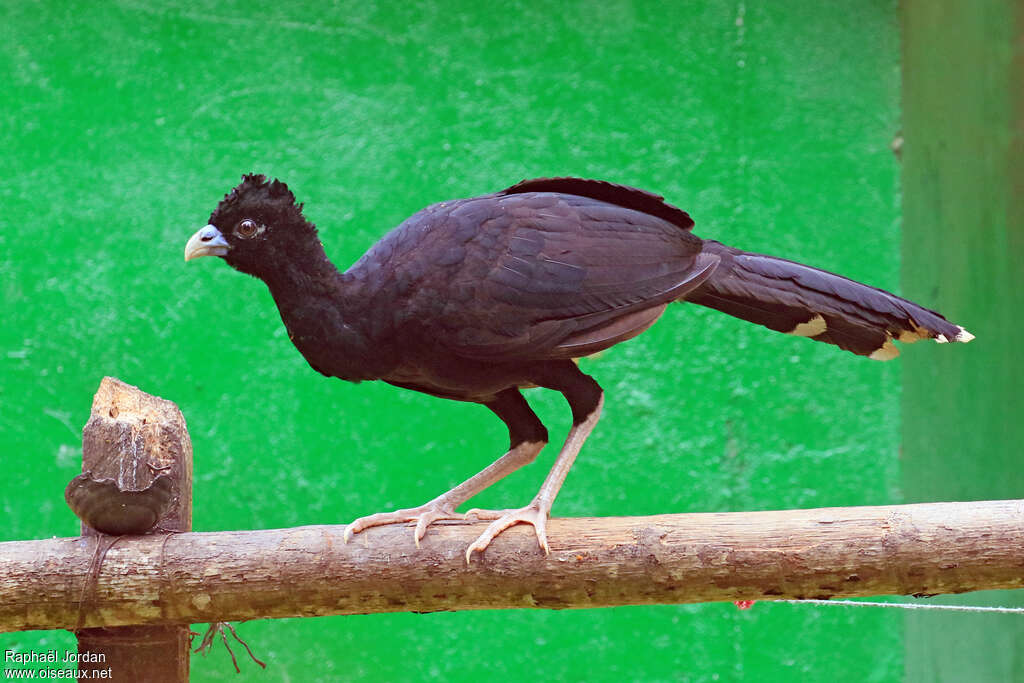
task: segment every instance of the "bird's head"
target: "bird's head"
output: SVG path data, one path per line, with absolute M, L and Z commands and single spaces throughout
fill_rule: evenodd
M 223 198 L 211 215 L 208 224 L 196 232 L 186 243 L 184 255 L 186 261 L 203 256 L 219 256 L 237 270 L 263 278 L 288 263 L 300 263 L 311 254 L 323 254 L 315 226 L 303 217 L 301 204 L 297 204 L 294 196 L 285 183 L 276 180 L 268 181 L 265 176 L 257 174 L 243 175 L 242 182 Z

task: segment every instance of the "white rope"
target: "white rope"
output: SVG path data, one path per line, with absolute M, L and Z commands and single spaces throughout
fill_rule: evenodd
M 778 600 L 782 602 L 797 604 L 835 605 L 850 607 L 881 607 L 905 609 L 924 609 L 949 611 L 1003 613 L 1024 614 L 1024 607 L 1001 607 L 969 606 L 934 604 L 903 603 L 889 602 L 877 602 L 846 600 L 803 599 L 805 600 Z

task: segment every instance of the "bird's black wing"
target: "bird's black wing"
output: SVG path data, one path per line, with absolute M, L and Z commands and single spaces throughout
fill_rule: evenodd
M 548 191 L 543 184 L 534 191 L 513 191 L 437 205 L 413 216 L 366 255 L 391 271 L 392 288 L 402 301 L 399 325 L 405 335 L 464 357 L 498 361 L 568 358 L 591 354 L 637 334 L 654 322 L 666 305 L 698 286 L 713 270 L 718 258 L 701 254 L 702 244 L 681 222 L 679 209 L 674 222 L 642 210 L 587 196 Z M 635 191 L 645 202 L 657 197 Z

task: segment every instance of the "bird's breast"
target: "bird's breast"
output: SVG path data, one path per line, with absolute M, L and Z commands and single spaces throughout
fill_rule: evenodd
M 301 306 L 278 305 L 279 311 L 290 340 L 312 368 L 322 374 L 350 381 L 360 381 L 380 378 L 395 365 L 390 345 L 378 339 L 354 316 L 347 320 L 339 304 L 327 298 L 306 300 Z

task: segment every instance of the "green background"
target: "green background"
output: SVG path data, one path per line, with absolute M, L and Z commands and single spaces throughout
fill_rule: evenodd
M 259 171 L 288 181 L 319 228 L 328 254 L 344 268 L 387 230 L 427 203 L 492 191 L 531 176 L 572 175 L 602 178 L 650 189 L 692 212 L 701 236 L 802 261 L 899 292 L 900 246 L 900 166 L 889 147 L 900 128 L 900 16 L 895 2 L 518 2 L 495 5 L 472 2 L 122 2 L 0 2 L 0 72 L 5 80 L 0 116 L 0 302 L 0 422 L 2 541 L 77 534 L 78 523 L 63 503 L 63 487 L 80 470 L 80 433 L 101 376 L 112 375 L 179 404 L 189 424 L 195 453 L 194 530 L 251 529 L 346 522 L 362 514 L 424 502 L 489 463 L 507 445 L 504 427 L 486 410 L 374 384 L 350 385 L 315 374 L 291 346 L 266 288 L 211 258 L 184 265 L 183 244 L 243 172 Z M 556 516 L 615 515 L 894 503 L 901 501 L 901 361 L 881 364 L 689 306 L 675 308 L 643 336 L 583 364 L 608 391 L 604 416 L 554 506 Z M 747 612 L 725 604 L 596 610 L 399 614 L 252 622 L 238 628 L 269 669 L 242 661 L 244 675 L 267 681 L 555 678 L 570 680 L 890 681 L 903 677 L 904 627 L 899 612 L 759 603 Z M 479 507 L 520 506 L 532 497 L 555 453 L 552 446 L 535 463 L 472 501 Z M 529 398 L 557 441 L 568 431 L 569 412 L 559 397 L 531 391 Z M 66 631 L 0 635 L 0 647 L 24 650 L 72 647 Z M 225 652 L 192 660 L 194 681 L 237 680 Z M 974 350 L 923 344 L 906 352 L 921 363 Z M 953 300 L 944 312 L 977 333 L 968 301 Z
M 902 400 L 902 479 L 906 501 L 1022 498 L 1024 470 L 1020 465 L 1020 445 L 1024 440 L 1020 393 L 1024 382 L 1024 355 L 1020 348 L 1024 328 L 1024 176 L 1024 3 L 1012 0 L 915 0 L 903 3 L 903 118 L 906 135 L 903 180 L 903 278 L 908 296 L 928 297 L 940 310 L 963 311 L 978 339 L 966 354 L 906 354 Z M 948 614 L 909 613 L 905 621 L 906 681 L 1024 681 L 1024 621 L 1017 615 L 991 616 Z M 1024 605 L 1024 591 L 976 593 L 942 599 L 964 605 Z

